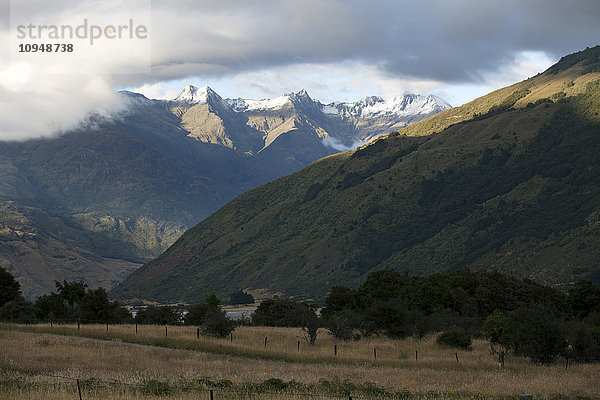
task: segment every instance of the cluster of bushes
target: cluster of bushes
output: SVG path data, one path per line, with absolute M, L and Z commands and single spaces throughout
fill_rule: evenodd
M 195 304 L 182 309 L 178 309 L 167 306 L 148 306 L 137 311 L 135 321 L 141 324 L 183 325 L 194 326 L 201 328 L 203 334 L 220 337 L 224 337 L 228 335 L 234 330 L 236 323 L 227 317 L 226 313 L 221 307 L 221 301 L 214 293 L 206 296 L 204 303 Z M 254 298 L 249 294 L 240 291 L 231 294 L 232 304 L 246 304 L 254 302 Z
M 7 321 L 21 323 L 49 322 L 53 321 L 63 323 L 109 323 L 113 324 L 128 323 L 172 325 L 184 324 L 197 326 L 202 329 L 203 334 L 223 337 L 229 335 L 235 327 L 234 322 L 228 318 L 220 306 L 220 301 L 215 294 L 207 295 L 205 303 L 193 305 L 183 310 L 178 310 L 172 307 L 162 306 L 148 306 L 137 311 L 134 318 L 131 312 L 116 301 L 110 301 L 104 288 L 91 289 L 82 281 L 56 283 L 57 292 L 42 296 L 33 303 L 23 298 L 20 289 L 20 285 L 8 271 L 0 266 L 0 321 Z
M 512 350 L 516 354 L 530 357 L 534 362 L 549 363 L 555 360 L 559 356 L 583 362 L 595 362 L 600 361 L 600 286 L 588 281 L 582 281 L 572 286 L 567 295 L 570 307 L 568 313 L 561 312 L 549 306 L 534 304 L 509 311 L 497 310 L 485 319 L 482 329 L 483 334 L 493 342 Z
M 231 305 L 235 305 L 254 304 L 255 300 L 253 296 L 250 294 L 241 290 L 231 294 L 229 304 Z
M 325 306 L 321 312 L 333 334 L 340 339 L 350 339 L 373 334 L 381 334 L 396 338 L 412 336 L 421 337 L 428 333 L 445 331 L 438 339 L 439 344 L 468 349 L 472 336 L 484 336 L 516 354 L 530 357 L 535 362 L 550 363 L 560 356 L 583 361 L 600 361 L 600 286 L 588 281 L 582 281 L 574 285 L 567 293 L 526 280 L 513 278 L 494 272 L 472 272 L 468 270 L 458 270 L 442 274 L 435 274 L 428 277 L 416 277 L 403 275 L 393 271 L 377 271 L 371 274 L 363 284 L 354 290 L 339 286 L 333 287 L 325 301 Z
M 116 301 L 110 301 L 104 288 L 91 289 L 82 281 L 56 283 L 57 292 L 42 296 L 33 304 L 22 297 L 19 284 L 9 272 L 0 266 L 0 320 L 24 323 L 32 323 L 40 321 L 51 321 L 92 323 L 97 322 L 124 323 L 133 321 L 131 313 Z
M 184 318 L 184 322 L 188 325 L 200 326 L 204 334 L 220 337 L 224 337 L 230 334 L 235 329 L 235 323 L 227 317 L 226 312 L 220 308 L 220 301 L 215 294 L 207 295 L 205 303 L 194 305 L 188 308 L 188 311 Z
M 298 327 L 302 329 L 309 344 L 314 345 L 317 337 L 318 329 L 323 326 L 321 319 L 316 314 L 316 309 L 314 305 L 283 299 L 272 299 L 261 302 L 251 317 L 254 325 L 265 326 Z

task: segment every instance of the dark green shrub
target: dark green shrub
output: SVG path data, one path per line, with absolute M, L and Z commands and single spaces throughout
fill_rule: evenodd
M 283 379 L 275 378 L 269 378 L 260 384 L 261 388 L 268 391 L 279 391 L 287 389 L 289 385 L 289 383 L 282 380 Z
M 590 314 L 595 312 L 600 313 L 600 285 L 596 284 L 588 280 L 581 280 L 574 285 L 573 287 L 569 289 L 569 300 L 574 317 L 578 319 L 582 320 Z
M 455 348 L 464 349 L 466 350 L 471 349 L 472 341 L 471 337 L 467 331 L 462 328 L 454 327 L 449 330 L 442 333 L 437 337 L 436 342 L 438 345 Z
M 596 362 L 600 361 L 600 328 L 588 325 L 578 321 L 571 321 L 568 332 L 568 339 L 569 347 L 565 355 L 573 358 L 579 362 Z
M 252 316 L 253 325 L 263 326 L 300 327 L 304 332 L 306 339 L 309 344 L 314 345 L 319 328 L 323 326 L 321 319 L 316 315 L 314 306 L 304 303 L 283 299 L 270 299 L 262 302 L 257 308 Z
M 21 294 L 19 282 L 14 279 L 13 275 L 6 270 L 2 267 L 0 267 L 0 308 L 5 304 L 18 298 Z
M 230 319 L 229 319 L 224 311 L 220 309 L 212 310 L 205 318 L 201 326 L 202 332 L 203 334 L 212 336 L 221 337 L 226 337 L 233 331 L 235 327 L 235 323 Z
M 38 322 L 34 310 L 33 305 L 29 302 L 20 297 L 16 299 L 8 302 L 3 305 L 0 309 L 0 321 L 14 322 L 19 323 L 33 323 Z
M 488 316 L 484 322 L 482 329 L 482 332 L 485 337 L 489 339 L 491 343 L 498 344 L 505 343 L 508 324 L 508 318 L 506 314 L 498 310 L 495 311 L 495 312 Z
M 352 316 L 346 315 L 341 315 L 329 322 L 328 327 L 332 335 L 336 338 L 342 340 L 351 340 L 355 338 L 355 329 L 359 324 L 358 320 Z
M 227 379 L 220 380 L 216 380 L 214 381 L 208 377 L 202 377 L 198 379 L 198 384 L 202 386 L 213 388 L 222 388 L 220 389 L 230 388 L 234 385 L 232 381 Z
M 135 322 L 142 324 L 176 325 L 180 323 L 181 318 L 180 313 L 170 307 L 164 306 L 158 307 L 154 306 L 150 306 L 146 308 L 139 310 L 135 318 Z
M 312 346 L 314 346 L 317 337 L 318 329 L 323 326 L 321 320 L 315 313 L 306 313 L 303 322 L 301 326 L 307 342 Z
M 230 299 L 230 300 L 229 304 L 234 305 L 253 304 L 255 301 L 254 297 L 250 294 L 246 293 L 241 290 L 240 291 L 232 293 Z
M 86 283 L 80 280 L 71 282 L 63 281 L 63 283 L 55 281 L 57 291 L 40 297 L 33 305 L 37 319 L 45 321 L 51 320 L 63 322 L 102 323 L 106 322 L 113 323 L 129 323 L 134 320 L 130 312 L 116 301 L 110 301 L 106 290 L 102 287 L 94 289 L 90 289 Z
M 315 314 L 313 308 L 307 304 L 284 299 L 270 299 L 264 301 L 260 304 L 252 315 L 253 325 L 262 326 L 298 327 L 302 327 L 308 314 Z
M 141 388 L 141 392 L 146 395 L 163 396 L 171 394 L 173 392 L 173 388 L 167 383 L 152 379 L 145 382 Z
M 537 305 L 522 307 L 508 314 L 507 322 L 502 344 L 514 351 L 516 355 L 520 355 L 528 357 L 535 363 L 549 364 L 555 361 L 557 357 L 565 352 L 567 348 L 567 343 L 564 332 L 565 328 L 563 320 L 560 316 L 553 313 L 551 309 Z
M 105 289 L 101 287 L 93 290 L 88 289 L 83 298 L 79 300 L 79 320 L 82 322 L 92 322 L 129 323 L 133 322 L 133 317 L 129 311 L 121 306 L 117 301 L 110 301 Z
M 199 326 L 203 324 L 206 318 L 211 311 L 209 306 L 205 303 L 200 303 L 202 304 L 198 304 L 190 306 L 187 311 L 188 311 L 184 318 L 184 322 L 186 325 Z
M 234 385 L 232 381 L 227 379 L 221 379 L 223 380 L 218 380 L 214 381 L 212 386 L 216 388 L 223 389 L 231 388 Z
M 210 308 L 214 310 L 219 308 L 221 304 L 221 300 L 217 297 L 215 293 L 211 293 L 205 297 L 205 302 Z

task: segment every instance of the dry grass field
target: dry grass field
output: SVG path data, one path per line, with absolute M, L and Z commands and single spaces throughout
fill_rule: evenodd
M 185 399 L 209 399 L 209 389 L 214 389 L 214 399 L 294 399 L 348 397 L 359 398 L 517 398 L 520 393 L 531 393 L 536 398 L 558 399 L 569 398 L 600 398 L 600 365 L 579 364 L 547 366 L 533 365 L 526 359 L 507 355 L 505 368 L 500 369 L 487 341 L 475 340 L 472 351 L 458 351 L 436 345 L 435 338 L 396 340 L 380 337 L 348 342 L 338 342 L 325 331 L 320 332 L 315 347 L 308 346 L 299 328 L 238 327 L 233 334 L 233 339 L 197 338 L 195 327 L 168 327 L 166 338 L 164 326 L 139 326 L 137 335 L 133 325 L 110 326 L 108 332 L 105 325 L 87 325 L 78 330 L 76 325 L 41 325 L 31 326 L 0 324 L 0 399 L 78 399 L 76 378 L 80 381 L 83 399 L 135 399 L 150 398 Z

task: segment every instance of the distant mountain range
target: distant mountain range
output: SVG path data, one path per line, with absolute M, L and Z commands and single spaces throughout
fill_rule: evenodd
M 406 94 L 389 101 L 372 97 L 353 103 L 320 104 L 304 91 L 266 100 L 224 99 L 209 88 L 199 88 L 189 85 L 174 100 L 151 100 L 140 94 L 124 91 L 119 94 L 127 110 L 112 117 L 92 116 L 86 125 L 54 138 L 0 143 L 0 263 L 18 278 L 27 297 L 32 298 L 54 289 L 54 280 L 72 280 L 81 278 L 93 286 L 112 287 L 144 262 L 161 253 L 184 232 L 236 196 L 259 185 L 289 174 L 321 158 L 361 144 L 451 107 L 438 97 Z
M 215 126 L 204 121 L 192 120 L 196 115 L 181 119 L 193 136 L 202 142 L 219 144 L 247 154 L 254 155 L 270 145 L 280 135 L 299 128 L 307 128 L 315 136 L 325 140 L 324 145 L 331 147 L 356 147 L 358 143 L 365 144 L 379 136 L 404 127 L 411 123 L 419 121 L 451 107 L 446 101 L 432 94 L 426 96 L 407 93 L 389 100 L 374 95 L 353 103 L 334 102 L 329 104 L 323 104 L 317 100 L 313 100 L 305 90 L 288 94 L 272 99 L 252 100 L 246 99 L 223 99 L 209 87 L 198 88 L 189 84 L 172 102 L 193 106 L 205 105 L 224 122 Z
M 280 295 L 304 299 L 322 299 L 333 285 L 358 286 L 372 270 L 387 268 L 418 275 L 463 268 L 495 270 L 566 288 L 571 282 L 584 278 L 600 281 L 600 46 L 564 57 L 543 73 L 417 123 L 360 148 L 322 159 L 293 174 L 256 188 L 238 197 L 187 232 L 163 254 L 134 273 L 111 292 L 114 297 L 131 301 L 199 302 L 211 291 L 223 297 L 242 288 L 260 297 Z M 383 102 L 375 98 L 350 105 L 309 103 L 314 111 L 337 117 L 333 124 L 343 124 L 357 117 L 384 115 L 405 101 Z M 242 102 L 224 102 L 243 110 L 256 105 Z M 360 133 L 349 140 L 358 140 L 371 134 Z

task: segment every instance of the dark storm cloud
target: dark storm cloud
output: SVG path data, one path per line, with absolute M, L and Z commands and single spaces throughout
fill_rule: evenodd
M 154 80 L 173 79 L 196 75 L 219 75 L 300 63 L 333 63 L 348 60 L 356 60 L 379 65 L 394 76 L 453 82 L 479 82 L 480 74 L 492 72 L 520 51 L 542 51 L 553 58 L 599 43 L 600 34 L 600 0 L 559 1 L 547 0 L 520 0 L 488 1 L 476 0 L 396 1 L 387 0 L 366 1 L 343 0 L 273 1 L 212 1 L 153 2 Z
M 523 79 L 525 74 L 534 73 L 560 56 L 598 44 L 600 36 L 600 0 L 394 0 L 151 0 L 152 24 L 150 28 L 152 43 L 152 73 L 137 75 L 117 73 L 126 64 L 138 62 L 130 53 L 94 50 L 102 56 L 102 72 L 89 70 L 46 76 L 46 64 L 11 60 L 9 0 L 0 0 L 0 140 L 50 135 L 59 127 L 64 130 L 74 126 L 90 112 L 115 108 L 115 88 L 165 85 L 165 81 L 195 80 L 199 81 L 220 80 L 258 88 L 255 92 L 272 96 L 274 87 L 283 91 L 298 90 L 300 83 L 309 90 L 323 84 L 322 95 L 329 96 L 343 92 L 361 96 L 380 93 L 371 90 L 385 87 L 400 92 L 408 87 L 430 88 L 436 85 L 450 92 L 461 86 L 495 86 Z M 98 7 L 120 22 L 131 17 L 130 6 L 136 10 L 149 8 L 144 0 L 121 2 L 115 6 L 116 0 L 12 0 L 31 22 L 58 23 L 62 21 L 63 11 L 74 11 L 83 18 L 94 16 Z

